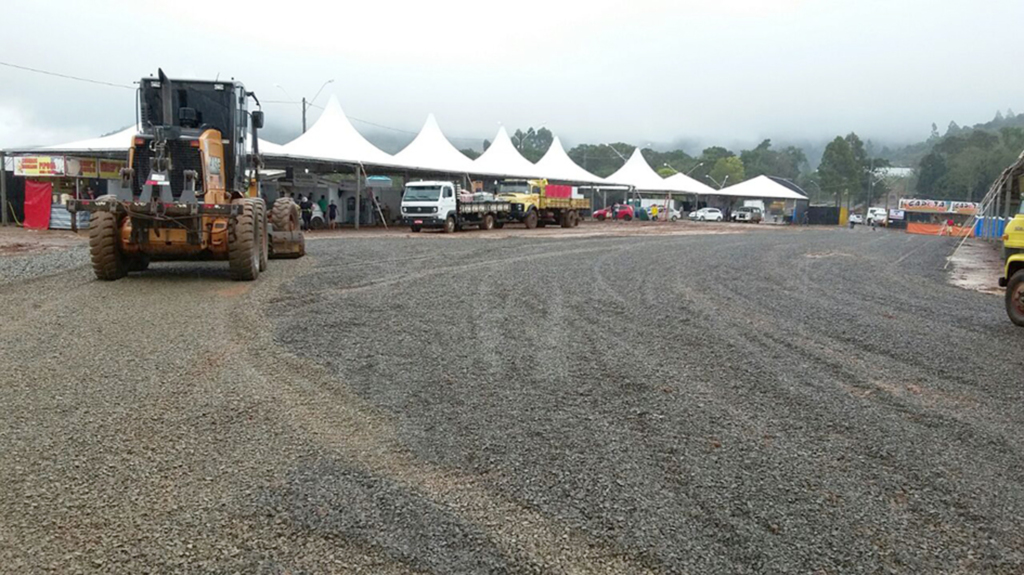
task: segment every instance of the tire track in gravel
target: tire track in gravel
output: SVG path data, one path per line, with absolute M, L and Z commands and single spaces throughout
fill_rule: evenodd
M 273 327 L 257 306 L 245 305 L 238 308 L 239 320 L 233 327 L 233 339 L 242 342 L 257 380 L 265 382 L 263 400 L 278 406 L 293 424 L 304 429 L 310 438 L 328 451 L 356 464 L 369 473 L 400 485 L 415 497 L 422 497 L 476 527 L 512 561 L 506 567 L 514 571 L 565 573 L 647 573 L 649 568 L 632 562 L 626 556 L 517 502 L 490 491 L 483 478 L 436 467 L 413 456 L 397 437 L 388 415 L 348 390 L 343 382 L 321 368 L 284 350 L 272 340 Z M 491 267 L 491 263 L 471 266 L 458 266 L 460 270 Z M 258 291 L 269 294 L 275 290 L 268 284 L 261 284 Z

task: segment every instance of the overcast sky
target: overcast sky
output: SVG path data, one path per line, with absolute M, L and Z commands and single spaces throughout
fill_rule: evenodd
M 4 6 L 0 29 L 0 61 L 119 84 L 130 84 L 162 67 L 172 77 L 236 77 L 265 100 L 290 100 L 313 96 L 325 80 L 334 79 L 315 102 L 322 105 L 333 92 L 351 116 L 402 130 L 417 131 L 430 111 L 436 114 L 443 130 L 461 147 L 492 136 L 500 122 L 511 128 L 543 124 L 569 143 L 615 141 L 662 147 L 674 141 L 753 142 L 766 136 L 779 140 L 822 139 L 852 131 L 877 141 L 907 141 L 927 138 L 931 122 L 970 124 L 990 120 L 997 109 L 1024 112 L 1024 74 L 1020 74 L 1015 29 L 1024 19 L 1022 0 L 585 0 L 348 2 L 175 0 L 170 2 L 48 0 Z M 0 66 L 0 146 L 59 143 L 112 131 L 134 122 L 134 91 L 55 78 Z M 300 108 L 293 104 L 265 104 L 271 134 L 286 135 L 300 130 Z M 368 124 L 354 122 L 361 131 L 374 131 Z

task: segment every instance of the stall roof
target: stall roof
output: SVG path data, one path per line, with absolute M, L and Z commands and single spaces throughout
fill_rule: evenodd
M 394 157 L 382 151 L 367 140 L 356 130 L 347 117 L 336 97 L 332 95 L 326 105 L 323 112 L 314 124 L 304 133 L 272 153 L 277 156 L 329 161 L 344 163 L 380 165 L 391 166 L 396 164 Z
M 20 150 L 16 153 L 33 154 L 45 153 L 52 154 L 77 154 L 84 155 L 93 154 L 116 155 L 127 156 L 127 152 L 131 148 L 134 136 L 141 131 L 138 127 L 133 125 L 114 133 L 99 137 L 73 142 Z M 260 138 L 260 153 L 275 153 L 280 150 L 282 146 Z M 251 138 L 246 140 L 247 146 L 251 143 Z
M 542 177 L 550 180 L 580 183 L 597 184 L 606 183 L 603 179 L 589 172 L 577 164 L 569 157 L 557 136 L 556 136 L 548 150 L 535 166 Z
M 676 173 L 665 180 L 675 187 L 677 191 L 682 191 L 686 193 L 701 195 L 714 195 L 719 194 L 719 191 L 701 182 L 682 173 Z
M 809 200 L 798 186 L 782 178 L 777 178 L 761 175 L 749 180 L 729 186 L 714 193 L 719 195 L 754 198 L 775 199 Z
M 453 145 L 443 134 L 434 115 L 430 114 L 421 130 L 410 144 L 394 156 L 394 163 L 403 167 L 431 172 L 462 174 L 476 173 L 473 162 Z
M 652 169 L 643 156 L 639 146 L 620 169 L 604 180 L 612 185 L 621 184 L 629 185 L 640 191 L 685 192 L 677 183 L 664 179 Z
M 532 178 L 541 176 L 542 174 L 538 167 L 522 156 L 514 146 L 504 126 L 501 126 L 490 147 L 479 157 L 473 161 L 473 173 L 500 176 L 505 176 L 521 178 Z
M 132 140 L 139 130 L 135 124 L 109 135 L 67 143 L 45 146 L 30 151 L 34 153 L 44 152 L 51 153 L 58 152 L 76 154 L 101 153 L 122 153 L 126 155 L 128 150 L 132 145 Z

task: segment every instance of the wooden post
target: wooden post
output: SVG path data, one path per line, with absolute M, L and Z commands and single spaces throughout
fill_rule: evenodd
M 77 213 L 70 213 L 71 222 L 70 220 L 71 228 L 72 232 L 77 233 L 78 229 L 77 222 Z M 80 199 L 80 178 L 75 178 L 75 200 Z

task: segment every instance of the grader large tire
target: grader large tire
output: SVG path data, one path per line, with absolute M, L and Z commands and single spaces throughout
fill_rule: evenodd
M 265 272 L 268 266 L 269 252 L 269 237 L 268 220 L 266 212 L 266 205 L 263 200 L 258 198 L 252 200 L 258 210 L 257 219 L 259 226 L 259 231 L 257 235 L 260 248 L 259 272 Z
M 1020 327 L 1024 327 L 1024 270 L 1019 270 L 1010 277 L 1006 287 L 1005 298 L 1005 305 L 1008 316 L 1012 323 Z
M 91 259 L 95 275 L 99 280 L 110 281 L 122 278 L 127 274 L 128 268 L 126 259 L 120 251 L 118 217 L 115 213 L 107 212 L 94 212 L 90 218 L 89 237 Z
M 280 198 L 275 201 L 271 210 L 270 219 L 275 231 L 295 231 L 299 229 L 300 225 L 300 213 L 298 205 L 293 202 L 290 198 Z
M 259 227 L 256 215 L 257 208 L 255 203 L 248 199 L 236 199 L 231 204 L 242 206 L 242 212 L 234 218 L 229 228 L 228 247 L 230 275 L 233 280 L 240 281 L 251 281 L 258 278 L 260 265 L 260 254 L 258 238 Z

